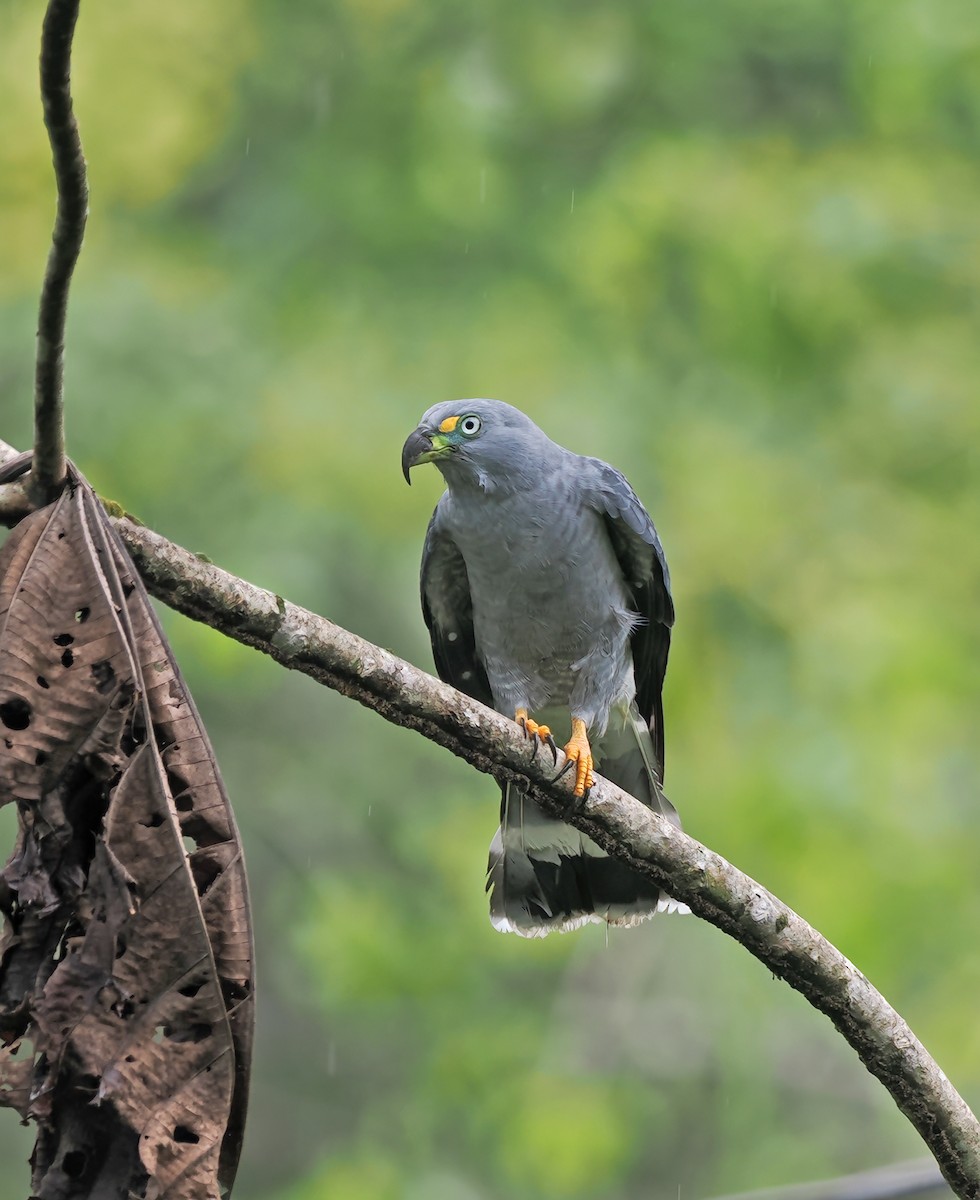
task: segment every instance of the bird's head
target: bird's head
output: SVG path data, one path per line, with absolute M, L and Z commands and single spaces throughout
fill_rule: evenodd
M 526 472 L 554 443 L 524 414 L 507 403 L 488 399 L 467 399 L 440 403 L 430 408 L 405 442 L 402 452 L 402 468 L 406 481 L 410 482 L 410 468 L 430 461 L 436 465 L 449 483 L 471 481 L 487 490 Z

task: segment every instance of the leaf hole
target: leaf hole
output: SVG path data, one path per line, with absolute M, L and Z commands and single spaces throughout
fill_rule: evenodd
M 64 668 L 69 668 L 73 665 L 74 659 L 74 653 L 69 649 L 65 649 L 61 657 L 61 662 Z
M 221 861 L 212 853 L 198 852 L 191 861 L 191 869 L 198 895 L 202 898 L 221 873 L 222 867 Z
M 198 994 L 204 984 L 199 981 L 188 984 L 178 989 L 178 994 L 188 998 L 192 998 Z
M 222 977 L 220 981 L 222 995 L 226 1009 L 230 1009 L 249 996 L 251 989 L 250 979 L 236 980 Z
M 168 1025 L 163 1032 L 168 1041 L 179 1044 L 198 1044 L 210 1038 L 213 1032 L 213 1025 L 209 1022 L 201 1022 L 186 1024 L 182 1022 L 178 1025 Z
M 35 765 L 40 766 L 44 765 L 48 759 L 48 754 L 41 750 L 37 750 L 35 757 Z
M 156 828 L 160 826 L 164 823 L 164 816 L 156 812 L 149 815 L 149 817 L 144 821 L 140 822 L 144 827 L 151 828 Z
M 82 623 L 87 620 L 90 615 L 91 610 L 88 606 L 84 606 L 75 611 L 74 616 L 75 622 Z
M 56 645 L 60 647 L 66 647 L 71 645 L 74 641 L 74 636 L 68 633 L 61 633 L 53 637 L 53 640 Z
M 8 728 L 14 730 L 24 730 L 31 724 L 31 707 L 22 697 L 14 697 L 0 705 L 0 721 Z M 7 745 L 9 749 L 13 745 L 8 741 Z
M 87 1162 L 87 1156 L 85 1152 L 81 1150 L 71 1150 L 64 1155 L 62 1162 L 62 1171 L 69 1179 L 79 1179 L 83 1175 Z
M 101 660 L 91 665 L 91 672 L 98 691 L 102 694 L 109 692 L 115 684 L 115 672 L 111 664 L 106 660 Z
M 195 853 L 198 848 L 198 844 L 195 838 L 185 834 L 182 839 L 186 853 L 189 855 Z
M 195 1144 L 200 1141 L 200 1136 L 188 1127 L 183 1125 L 177 1125 L 172 1133 L 173 1141 L 180 1143 Z
M 130 597 L 135 589 L 135 583 L 130 581 L 123 583 L 122 589 L 125 600 Z
M 155 1028 L 152 1040 L 154 1044 L 162 1044 L 167 1033 L 167 1028 L 163 1025 L 158 1025 Z
M 43 689 L 48 689 L 50 686 L 48 682 L 44 676 L 38 675 L 36 680 L 38 685 Z
M 185 813 L 192 811 L 194 805 L 193 794 L 185 792 L 174 798 L 174 804 L 177 811 Z

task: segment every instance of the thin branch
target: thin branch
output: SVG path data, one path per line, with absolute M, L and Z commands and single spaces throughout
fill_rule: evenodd
M 828 1016 L 871 1072 L 881 1081 L 925 1141 L 953 1190 L 961 1197 L 980 1198 L 980 1124 L 907 1025 L 857 969 L 816 930 L 754 880 L 604 779 L 599 778 L 587 801 L 574 806 L 569 778 L 554 784 L 551 769 L 531 760 L 516 724 L 384 650 L 306 610 L 234 576 L 128 519 L 116 518 L 117 526 L 151 594 L 171 607 L 364 704 L 392 722 L 414 729 L 500 781 L 518 783 L 549 813 L 563 817 L 737 941 Z M 0 522 L 8 512 L 8 484 L 0 487 Z M 16 496 L 11 492 L 12 517 L 16 515 Z
M 17 476 L 8 476 L 8 478 L 16 478 L 16 482 L 5 483 L 0 489 L 0 525 L 12 526 L 30 512 L 34 506 L 29 499 L 24 482 Z M 8 470 L 15 465 L 13 460 L 21 458 L 21 453 L 0 438 L 0 471 Z
M 951 1194 L 931 1160 L 914 1160 L 819 1182 L 769 1188 L 722 1197 L 717 1200 L 901 1200 L 910 1200 L 914 1196 L 926 1200 L 941 1200 Z
M 49 0 L 43 26 L 40 62 L 41 93 L 45 122 L 52 151 L 58 198 L 55 222 L 39 307 L 35 376 L 35 459 L 28 491 L 36 504 L 46 503 L 59 491 L 65 479 L 65 459 L 63 413 L 63 371 L 64 341 L 69 285 L 81 249 L 88 209 L 86 170 L 78 128 L 73 114 L 70 87 L 71 48 L 80 0 Z

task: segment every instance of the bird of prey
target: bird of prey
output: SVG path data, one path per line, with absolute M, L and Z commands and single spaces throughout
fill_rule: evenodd
M 520 723 L 527 737 L 556 751 L 553 730 L 565 741 L 564 750 L 575 776 L 575 796 L 587 795 L 596 770 L 679 826 L 676 811 L 662 793 L 664 753 L 662 691 L 674 614 L 667 564 L 654 523 L 622 474 L 604 461 L 578 455 L 556 444 L 521 411 L 497 400 L 468 399 L 431 406 L 404 444 L 401 461 L 406 481 L 413 465 L 434 462 L 447 484 L 428 525 L 421 566 L 421 600 L 438 674 L 444 681 Z M 680 908 L 649 879 L 609 856 L 587 836 L 546 814 L 511 785 L 503 787 L 500 827 L 491 845 L 488 872 L 491 922 L 496 929 L 529 937 L 573 929 L 593 920 L 631 926 L 659 910 Z

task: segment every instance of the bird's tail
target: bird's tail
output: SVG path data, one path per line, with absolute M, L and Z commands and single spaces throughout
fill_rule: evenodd
M 590 838 L 567 824 L 549 816 L 511 784 L 502 789 L 501 822 L 490 848 L 487 889 L 490 893 L 490 918 L 496 930 L 532 937 L 571 930 L 591 921 L 630 926 L 648 918 L 658 911 L 687 911 L 685 906 L 664 895 L 652 881 L 609 855 Z M 633 704 L 628 711 L 613 712 L 607 732 L 593 743 L 593 753 L 599 772 L 680 827 L 676 811 L 660 789 L 660 773 L 650 732 Z

